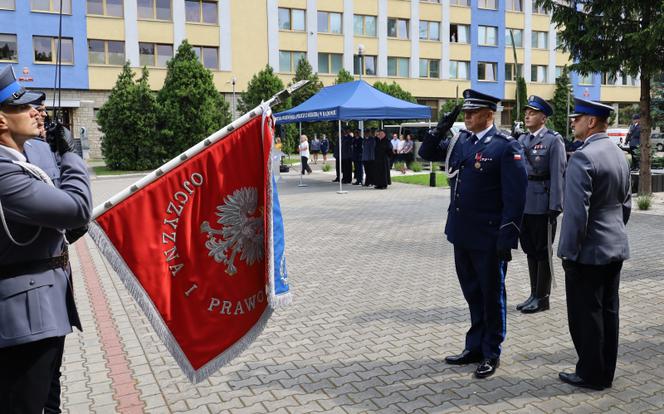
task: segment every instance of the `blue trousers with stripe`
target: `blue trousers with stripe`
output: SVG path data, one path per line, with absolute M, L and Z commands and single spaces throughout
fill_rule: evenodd
M 455 246 L 454 249 L 456 270 L 463 294 L 469 306 L 471 318 L 471 326 L 466 335 L 466 342 L 465 349 L 482 355 L 486 358 L 498 358 L 501 353 L 501 343 L 505 340 L 506 330 L 506 302 L 505 279 L 508 264 L 499 260 L 494 252 L 466 249 Z

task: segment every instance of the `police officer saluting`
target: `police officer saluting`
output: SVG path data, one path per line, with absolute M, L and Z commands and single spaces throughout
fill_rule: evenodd
M 612 386 L 617 360 L 619 314 L 619 299 L 618 294 L 620 273 L 623 261 L 630 257 L 626 227 L 631 211 L 630 171 L 622 152 L 609 138 L 606 132 L 612 107 L 591 101 L 575 99 L 575 113 L 571 116 L 575 137 L 585 142 L 569 159 L 565 179 L 564 208 L 558 254 L 563 260 L 563 267 L 565 271 L 569 329 L 578 357 L 575 372 L 560 372 L 559 379 L 574 386 L 601 390 Z
M 543 99 L 534 95 L 529 97 L 525 112 L 525 125 L 529 132 L 519 137 L 519 142 L 523 148 L 528 175 L 528 185 L 522 226 L 520 236 L 521 245 L 527 256 L 531 290 L 530 297 L 515 308 L 525 313 L 532 313 L 548 310 L 553 270 L 552 265 L 552 246 L 556 228 L 556 217 L 561 213 L 563 198 L 564 171 L 566 163 L 566 155 L 562 137 L 557 133 L 547 129 L 545 125 L 547 118 L 553 114 L 553 108 Z
M 425 139 L 418 154 L 426 160 L 435 161 L 446 160 L 451 190 L 451 198 L 445 232 L 449 241 L 454 245 L 455 264 L 462 291 L 470 309 L 471 326 L 466 336 L 465 347 L 461 354 L 444 358 L 447 363 L 455 365 L 479 363 L 475 371 L 476 378 L 484 378 L 494 374 L 499 364 L 502 343 L 506 333 L 506 304 L 505 279 L 507 264 L 511 259 L 511 249 L 516 249 L 525 201 L 527 178 L 521 147 L 516 140 L 498 130 L 493 123 L 499 99 L 470 89 L 463 92 L 466 129 L 450 141 L 444 138 L 458 114 L 458 109 L 447 115 L 440 122 L 435 133 Z
M 44 408 L 56 369 L 61 361 L 65 335 L 72 332 L 72 326 L 81 326 L 74 302 L 65 231 L 85 226 L 90 219 L 92 209 L 90 188 L 86 166 L 79 156 L 73 153 L 74 143 L 71 135 L 61 124 L 47 131 L 47 138 L 52 150 L 60 155 L 60 185 L 55 187 L 48 174 L 37 166 L 27 162 L 24 151 L 26 142 L 39 134 L 38 111 L 29 104 L 39 97 L 23 89 L 16 81 L 12 68 L 7 65 L 0 74 L 0 310 L 0 413 L 41 413 Z

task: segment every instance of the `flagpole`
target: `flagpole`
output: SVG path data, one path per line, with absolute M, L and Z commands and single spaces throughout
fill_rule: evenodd
M 309 82 L 307 79 L 296 83 L 276 94 L 250 111 L 226 126 L 201 141 L 181 154 L 175 157 L 163 165 L 118 193 L 103 203 L 96 206 L 93 211 L 92 220 L 96 218 L 130 196 L 132 194 L 151 183 L 189 159 L 201 152 L 206 148 L 222 139 L 238 128 L 243 126 L 253 119 L 263 114 L 265 110 L 273 105 L 277 105 L 294 92 Z

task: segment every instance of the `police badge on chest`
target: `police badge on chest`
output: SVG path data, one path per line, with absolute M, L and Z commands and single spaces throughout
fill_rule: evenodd
M 483 158 L 482 153 L 476 153 L 474 167 L 476 170 L 483 171 L 483 166 L 485 166 L 487 162 L 489 162 L 493 161 L 493 159 L 489 157 L 484 157 Z

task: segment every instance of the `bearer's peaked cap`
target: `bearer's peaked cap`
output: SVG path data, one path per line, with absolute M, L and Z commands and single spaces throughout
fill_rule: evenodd
M 15 106 L 29 104 L 38 100 L 43 95 L 39 93 L 30 92 L 24 89 L 17 81 L 12 66 L 9 65 L 0 70 L 0 105 L 8 105 Z
M 497 111 L 497 105 L 500 99 L 471 89 L 468 89 L 463 92 L 464 101 L 462 106 L 462 110 L 474 110 L 484 108 L 488 108 L 493 111 Z
M 595 116 L 602 118 L 608 118 L 613 111 L 613 107 L 597 102 L 583 99 L 579 98 L 574 98 L 574 113 L 570 114 L 570 118 L 577 117 L 582 115 L 586 115 Z
M 528 98 L 527 106 L 526 104 L 525 107 L 538 111 L 542 112 L 545 116 L 549 117 L 549 116 L 553 115 L 553 109 L 549 103 L 543 99 L 535 95 L 531 95 Z

